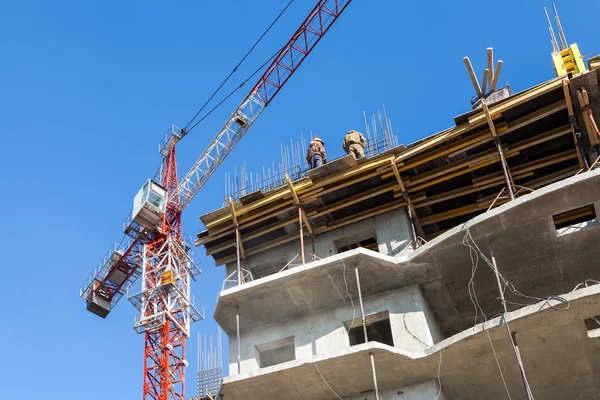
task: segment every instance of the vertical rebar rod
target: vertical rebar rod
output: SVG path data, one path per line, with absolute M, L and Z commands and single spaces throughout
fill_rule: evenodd
M 364 343 L 368 343 L 368 337 L 363 303 L 358 268 L 356 268 L 355 272 L 359 302 L 360 306 L 362 323 L 363 327 L 363 331 L 365 339 Z M 376 400 L 379 400 L 379 395 L 376 375 L 376 371 L 374 357 L 374 352 L 369 352 L 370 359 L 375 396 Z
M 553 4 L 553 7 L 555 15 L 555 19 L 556 19 L 559 36 L 560 41 L 562 45 L 562 50 L 567 50 L 568 46 L 564 33 L 555 4 Z
M 196 372 L 199 373 L 200 373 L 200 332 L 198 332 L 198 344 L 196 364 Z
M 552 46 L 553 47 L 553 51 L 558 52 L 559 50 L 558 45 L 554 31 L 546 7 L 544 7 L 545 14 L 547 18 L 548 24 L 548 28 L 550 33 Z
M 237 346 L 237 367 L 238 375 L 241 374 L 241 353 L 240 334 L 240 330 L 239 313 L 236 313 L 236 326 Z

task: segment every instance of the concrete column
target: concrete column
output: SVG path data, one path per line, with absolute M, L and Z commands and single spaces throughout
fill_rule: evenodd
M 410 222 L 405 209 L 399 209 L 376 216 L 375 220 L 376 236 L 378 244 L 378 249 L 380 253 L 392 256 L 396 255 L 404 249 L 412 239 L 412 230 Z M 412 248 L 412 246 L 407 247 Z

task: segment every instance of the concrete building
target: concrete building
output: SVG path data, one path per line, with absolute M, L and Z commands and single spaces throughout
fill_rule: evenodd
M 329 163 L 296 180 L 283 180 L 278 187 L 246 195 L 201 218 L 207 229 L 199 234 L 197 242 L 226 269 L 226 278 L 213 316 L 229 338 L 229 376 L 225 378 L 219 395 L 224 399 L 401 399 L 600 399 L 600 284 L 600 226 L 596 216 L 600 206 L 600 170 L 595 169 L 599 139 L 589 123 L 589 112 L 600 116 L 600 94 L 597 70 L 570 77 L 560 77 L 456 118 L 454 127 L 406 147 L 400 146 L 357 161 L 351 155 Z M 576 100 L 583 87 L 590 96 L 588 109 Z M 581 135 L 569 121 L 576 119 Z

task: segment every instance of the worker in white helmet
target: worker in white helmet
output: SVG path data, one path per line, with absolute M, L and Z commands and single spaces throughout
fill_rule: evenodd
M 355 159 L 364 157 L 364 148 L 366 141 L 363 135 L 359 132 L 354 130 L 350 130 L 345 136 L 343 143 L 343 149 L 349 154 L 353 154 Z
M 308 147 L 306 158 L 307 163 L 309 164 L 311 169 L 317 168 L 326 162 L 326 155 L 324 146 L 324 142 L 319 138 L 314 138 L 310 143 Z

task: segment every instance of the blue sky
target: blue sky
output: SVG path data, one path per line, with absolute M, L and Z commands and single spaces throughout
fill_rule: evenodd
M 1 303 L 4 307 L 0 335 L 3 346 L 0 368 L 0 399 L 138 399 L 142 390 L 143 337 L 132 331 L 134 308 L 124 299 L 105 321 L 87 312 L 77 290 L 113 242 L 121 238 L 121 225 L 131 208 L 134 195 L 159 164 L 157 142 L 172 122 L 183 127 L 287 2 L 282 0 L 172 1 L 19 1 L 1 2 L 0 120 L 4 166 L 1 175 L 5 190 L 0 202 L 4 211 Z M 197 217 L 222 205 L 224 173 L 245 161 L 253 171 L 278 161 L 280 144 L 299 137 L 300 132 L 318 131 L 332 152 L 340 144 L 344 131 L 363 128 L 362 112 L 373 113 L 385 105 L 401 143 L 408 143 L 451 126 L 454 116 L 467 111 L 473 91 L 461 58 L 468 54 L 480 75 L 484 67 L 486 47 L 494 47 L 496 58 L 505 61 L 501 79 L 518 91 L 552 77 L 549 39 L 542 1 L 508 1 L 408 2 L 392 0 L 355 0 L 184 213 L 184 230 L 192 236 L 203 228 Z M 599 1 L 559 0 L 558 5 L 568 42 L 578 42 L 583 54 L 597 50 Z M 316 1 L 297 0 L 228 84 L 224 93 L 232 89 L 286 41 Z M 250 83 L 181 142 L 178 148 L 180 175 L 184 174 L 250 88 Z M 193 326 L 193 335 L 217 330 L 211 315 L 225 272 L 202 254 L 203 273 L 192 289 L 206 309 L 207 319 Z M 192 340 L 188 347 L 189 360 L 187 395 L 195 394 L 196 345 Z

